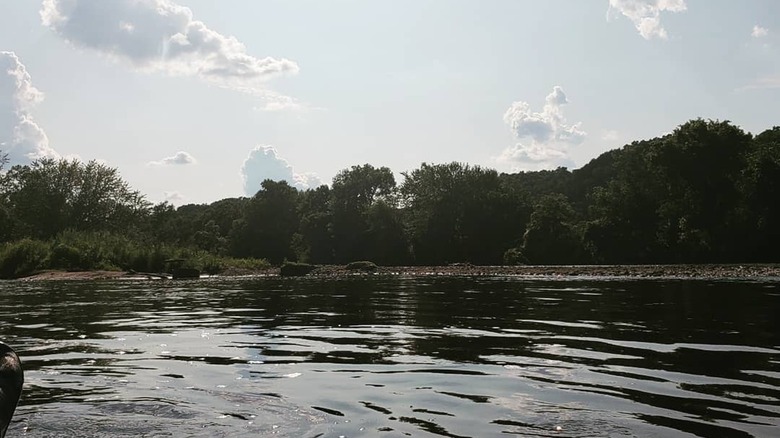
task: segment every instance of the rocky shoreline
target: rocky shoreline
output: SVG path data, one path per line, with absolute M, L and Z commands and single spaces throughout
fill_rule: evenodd
M 780 278 L 780 264 L 738 264 L 718 265 L 714 264 L 698 265 L 691 264 L 671 265 L 595 265 L 505 266 L 479 266 L 467 264 L 455 264 L 444 266 L 381 266 L 372 272 L 348 270 L 344 265 L 319 265 L 306 276 L 323 278 L 362 275 L 409 276 L 508 276 L 533 278 L 538 277 L 579 277 L 583 278 L 600 277 L 633 278 L 749 279 Z M 44 271 L 19 280 L 26 281 L 69 280 L 160 279 L 160 275 L 117 271 L 88 271 L 78 272 L 56 271 Z M 253 276 L 279 276 L 280 269 L 276 266 L 264 269 L 249 271 L 229 271 L 216 276 L 222 278 Z

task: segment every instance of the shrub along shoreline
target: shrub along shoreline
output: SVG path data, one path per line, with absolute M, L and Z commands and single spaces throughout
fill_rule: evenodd
M 48 241 L 29 239 L 23 239 L 0 246 L 0 279 L 11 279 L 27 277 L 39 272 L 134 272 L 163 273 L 167 268 L 166 260 L 177 259 L 183 260 L 183 267 L 197 269 L 204 273 L 214 275 L 228 270 L 250 272 L 271 267 L 265 259 L 243 259 L 217 255 L 201 250 L 162 244 L 145 244 L 134 241 L 120 234 L 105 232 L 83 232 L 67 231 Z

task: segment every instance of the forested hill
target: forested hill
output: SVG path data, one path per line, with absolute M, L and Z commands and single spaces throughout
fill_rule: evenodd
M 266 259 L 275 264 L 290 259 L 322 264 L 367 260 L 386 265 L 455 263 L 502 264 L 780 262 L 780 127 L 775 127 L 754 136 L 728 122 L 693 120 L 662 137 L 636 142 L 600 155 L 582 168 L 502 174 L 490 169 L 458 163 L 426 164 L 402 174 L 404 179 L 398 185 L 390 169 L 365 164 L 340 171 L 330 185 L 302 192 L 285 183 L 266 180 L 253 198 L 229 198 L 206 205 L 185 205 L 177 209 L 165 203 L 152 206 L 123 182 L 116 171 L 100 164 L 43 160 L 28 166 L 14 166 L 0 175 L 0 237 L 5 263 L 25 245 L 38 245 L 38 252 L 49 248 L 47 263 L 54 266 L 60 251 L 72 258 L 103 242 L 128 242 L 160 252 L 208 253 L 217 256 Z M 138 257 L 115 257 L 110 263 L 124 269 L 144 263 Z

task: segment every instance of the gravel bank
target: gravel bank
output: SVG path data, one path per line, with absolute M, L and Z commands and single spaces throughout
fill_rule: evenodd
M 421 276 L 507 276 L 530 277 L 612 277 L 635 278 L 676 278 L 753 279 L 780 278 L 780 264 L 685 265 L 577 265 L 565 266 L 561 265 L 549 266 L 479 266 L 467 264 L 455 264 L 446 266 L 404 266 L 380 267 L 372 273 L 349 271 L 342 265 L 321 265 L 306 276 L 311 277 L 342 277 L 358 275 Z M 46 271 L 20 279 L 24 281 L 63 280 L 155 279 L 142 274 L 117 271 L 86 271 L 82 272 Z M 254 271 L 232 271 L 223 273 L 220 277 L 255 276 L 279 276 L 279 267 L 273 267 Z

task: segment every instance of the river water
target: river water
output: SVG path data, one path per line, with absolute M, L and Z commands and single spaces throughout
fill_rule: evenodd
M 340 279 L 206 279 L 195 281 L 0 282 L 0 338 L 17 348 L 26 369 L 25 391 L 7 436 L 42 437 L 192 436 L 213 437 L 633 437 L 780 437 L 780 288 L 777 279 L 749 281 L 423 277 L 368 277 Z

